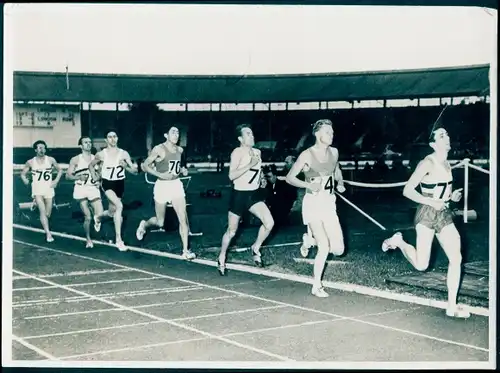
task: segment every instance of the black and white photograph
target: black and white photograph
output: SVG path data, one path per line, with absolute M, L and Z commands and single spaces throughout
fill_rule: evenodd
M 497 8 L 483 2 L 446 6 L 423 1 L 408 5 L 370 5 L 357 1 L 352 4 L 178 3 L 11 3 L 4 6 L 4 67 L 2 303 L 2 363 L 3 367 L 366 369 L 496 369 L 497 155 Z

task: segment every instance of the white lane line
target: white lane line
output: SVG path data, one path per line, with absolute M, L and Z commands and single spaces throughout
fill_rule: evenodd
M 193 339 L 189 339 L 151 344 L 136 346 L 125 347 L 123 348 L 75 355 L 60 357 L 60 359 L 72 359 L 91 356 L 104 355 L 112 353 L 124 352 L 171 345 L 206 340 L 210 338 L 195 338 Z M 343 320 L 339 318 L 330 319 L 311 321 L 295 324 L 281 325 L 283 326 L 272 327 L 257 329 L 241 332 L 230 333 L 220 335 L 226 338 L 263 332 L 272 331 L 291 328 L 295 328 L 305 326 L 309 326 Z M 401 309 L 361 315 L 360 317 L 377 316 L 396 312 L 407 311 L 406 307 L 405 309 Z
M 252 281 L 248 281 L 236 283 L 225 284 L 225 286 L 231 287 L 234 286 L 238 286 L 250 284 L 260 284 L 274 282 L 278 281 L 282 281 L 282 279 L 268 279 L 270 280 Z
M 67 255 L 85 259 L 109 265 L 114 265 L 120 268 L 127 268 L 141 273 L 158 276 L 207 288 L 223 291 L 228 293 L 246 296 L 251 298 L 269 302 L 276 304 L 284 305 L 305 311 L 328 315 L 334 317 L 339 317 L 344 319 L 369 325 L 388 330 L 395 331 L 405 334 L 416 336 L 445 343 L 468 348 L 481 351 L 489 352 L 490 351 L 486 348 L 459 342 L 436 337 L 403 329 L 358 319 L 351 317 L 345 316 L 310 308 L 256 296 L 211 285 L 209 285 L 193 281 L 165 275 L 123 265 L 100 259 L 92 258 L 77 254 L 70 253 L 55 249 L 49 249 L 52 251 L 66 254 Z M 14 240 L 14 242 L 35 246 L 35 247 L 40 245 L 37 245 L 18 240 Z
M 117 311 L 121 311 L 121 309 L 113 308 L 107 308 L 101 309 L 84 311 L 80 311 L 61 313 L 26 317 L 14 318 L 14 320 L 28 320 L 39 319 L 54 318 L 66 316 L 82 315 L 102 312 Z M 146 304 L 142 304 L 138 306 L 129 306 L 132 308 L 136 309 L 161 306 L 181 304 L 189 303 L 193 303 L 206 301 L 210 301 L 234 298 L 240 297 L 238 296 L 233 295 L 229 296 L 224 296 L 207 298 L 195 299 L 183 301 L 166 302 L 162 303 Z
M 182 340 L 172 341 L 145 345 L 128 347 L 117 349 L 103 351 L 99 351 L 91 353 L 80 354 L 61 357 L 58 359 L 63 360 L 72 360 L 83 357 L 94 356 L 115 353 L 131 351 L 144 349 L 151 348 L 160 347 L 168 345 L 172 345 L 185 343 L 192 342 L 207 340 L 212 339 L 209 337 L 200 337 L 198 338 L 194 338 Z
M 133 306 L 132 308 L 140 309 L 141 308 L 155 307 L 160 306 L 169 305 L 184 304 L 200 302 L 209 301 L 228 299 L 235 298 L 243 298 L 242 296 L 234 295 L 230 295 L 228 296 L 223 296 L 206 298 L 177 301 L 161 303 L 145 304 L 144 304 L 137 306 Z
M 24 346 L 29 349 L 46 358 L 50 360 L 59 360 L 59 359 L 41 349 L 26 341 L 23 338 L 12 335 L 13 342 L 14 341 L 16 341 Z
M 32 274 L 39 278 L 50 278 L 63 277 L 78 276 L 82 276 L 100 274 L 114 273 L 125 272 L 130 272 L 130 269 L 124 269 L 119 268 L 115 269 L 108 269 L 96 270 L 78 271 L 66 272 L 47 274 Z M 12 276 L 13 280 L 28 279 L 27 277 L 21 276 Z
M 327 281 L 323 281 L 323 285 L 327 288 L 348 292 L 352 292 L 366 296 L 375 297 L 413 304 L 436 308 L 445 310 L 448 302 L 390 291 L 356 284 Z M 279 272 L 262 268 L 228 262 L 225 266 L 231 270 L 259 275 L 301 283 L 312 285 L 313 281 L 311 277 L 295 274 Z M 137 247 L 129 246 L 129 250 L 150 255 L 169 258 L 169 259 L 184 260 L 180 255 Z M 471 306 L 464 304 L 463 307 L 472 314 L 488 317 L 490 317 L 490 312 L 488 308 L 475 306 Z M 69 234 L 58 232 L 51 232 L 56 236 L 78 241 L 85 241 L 85 238 Z M 17 224 L 13 224 L 13 228 L 44 234 L 42 229 Z M 196 258 L 192 262 L 206 266 L 217 267 L 216 261 Z M 102 245 L 115 248 L 115 246 L 106 242 L 98 242 Z
M 57 337 L 70 335 L 77 334 L 81 334 L 93 332 L 97 332 L 111 330 L 121 329 L 131 327 L 142 326 L 146 326 L 151 324 L 155 324 L 162 323 L 159 321 L 147 321 L 149 322 L 144 322 L 113 326 L 97 328 L 93 328 L 64 332 L 53 333 L 38 335 L 28 336 L 22 337 L 26 340 L 31 340 L 35 339 Z
M 129 291 L 111 293 L 99 294 L 99 297 L 109 299 L 124 297 L 131 297 L 147 295 L 154 295 L 167 293 L 189 291 L 202 289 L 203 287 L 195 285 L 189 285 L 191 286 L 172 287 L 153 289 L 149 290 Z M 45 299 L 31 300 L 22 302 L 14 303 L 12 308 L 36 306 L 42 306 L 50 304 L 55 304 L 65 302 L 79 302 L 92 300 L 91 298 L 82 296 L 73 296 L 75 297 Z
M 109 284 L 120 283 L 124 283 L 140 281 L 154 280 L 159 279 L 164 279 L 160 277 L 155 277 L 150 277 L 141 278 L 127 279 L 121 279 L 97 282 L 80 283 L 74 284 L 65 284 L 66 286 L 71 287 L 78 287 L 96 285 Z M 14 288 L 13 291 L 20 291 L 39 290 L 59 288 L 56 284 L 55 286 L 49 285 L 51 286 L 30 287 L 24 288 Z
M 165 322 L 183 329 L 198 333 L 203 335 L 244 349 L 262 354 L 283 361 L 293 361 L 290 358 L 269 352 L 262 349 L 250 346 L 221 337 L 219 337 L 213 334 L 188 326 L 157 316 L 135 309 L 117 303 L 109 300 L 100 298 L 97 296 L 92 295 L 79 290 L 70 288 L 64 285 L 58 285 L 63 289 L 74 292 L 77 294 L 84 295 L 94 298 L 94 299 L 125 310 L 143 316 L 148 317 L 154 320 Z M 37 278 L 26 273 L 14 269 L 14 273 L 31 277 L 36 280 Z M 50 285 L 57 285 L 49 280 L 44 279 L 37 279 Z
M 331 319 L 311 321 L 295 324 L 291 324 L 274 327 L 271 327 L 240 332 L 236 332 L 222 335 L 225 337 L 228 337 L 244 335 L 270 331 L 285 329 L 294 328 L 304 326 L 308 326 L 330 322 L 343 321 L 345 320 L 342 318 L 337 318 Z M 358 318 L 365 317 L 378 316 L 388 314 L 395 313 L 409 310 L 406 308 L 402 309 L 398 309 L 376 313 L 366 314 L 356 317 Z
M 208 314 L 197 316 L 178 318 L 170 319 L 168 320 L 177 321 L 187 321 L 214 317 L 230 315 L 246 313 L 261 311 L 276 309 L 282 308 L 286 308 L 287 306 L 280 305 L 276 305 L 274 306 L 262 307 L 246 309 L 243 310 L 231 311 L 219 313 Z

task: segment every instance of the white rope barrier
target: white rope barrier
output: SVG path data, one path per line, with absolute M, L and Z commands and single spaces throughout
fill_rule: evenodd
M 348 180 L 344 180 L 344 183 L 355 186 L 371 188 L 391 188 L 405 186 L 407 182 L 387 183 L 365 183 L 352 181 Z
M 384 231 L 387 230 L 384 226 L 377 221 L 361 209 L 338 192 L 335 192 L 336 194 L 348 204 L 355 209 L 364 216 Z
M 470 163 L 468 163 L 468 167 L 469 167 L 476 170 L 486 174 L 490 174 L 490 171 L 483 168 L 477 166 Z
M 490 171 L 472 164 L 470 159 L 466 158 L 451 167 L 451 169 L 462 167 L 464 167 L 464 197 L 463 220 L 467 224 L 469 215 L 468 212 L 469 180 L 469 168 L 471 168 L 486 174 L 490 174 Z M 357 182 L 349 180 L 344 180 L 344 183 L 354 186 L 370 188 L 392 188 L 405 186 L 407 182 L 385 183 L 369 183 Z M 383 230 L 386 230 L 386 228 L 342 195 L 336 192 L 335 193 L 343 200 L 376 225 Z

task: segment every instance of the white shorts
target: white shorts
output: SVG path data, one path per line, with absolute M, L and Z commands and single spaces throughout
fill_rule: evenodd
M 180 179 L 176 179 L 174 180 L 157 180 L 155 183 L 153 193 L 155 202 L 161 204 L 171 203 L 174 199 L 185 198 L 184 185 Z
M 101 199 L 101 196 L 99 188 L 95 186 L 90 186 L 74 185 L 73 199 L 78 200 L 82 200 L 86 199 L 91 202 L 96 200 Z
M 310 193 L 305 193 L 302 202 L 302 216 L 304 225 L 308 225 L 309 223 L 317 221 L 321 221 L 338 220 L 336 209 L 336 199 L 335 195 L 326 194 L 322 194 L 314 195 Z
M 54 188 L 51 188 L 50 185 L 42 185 L 32 184 L 32 199 L 36 196 L 41 196 L 46 199 L 53 198 L 54 198 L 55 194 Z

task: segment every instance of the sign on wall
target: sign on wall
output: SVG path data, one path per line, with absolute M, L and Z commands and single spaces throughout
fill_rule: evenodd
M 34 142 L 38 140 L 42 140 L 46 142 L 50 148 L 73 148 L 77 147 L 78 138 L 82 135 L 81 128 L 81 117 L 79 105 L 64 105 L 20 104 L 14 104 L 13 133 L 13 147 L 31 147 Z
M 60 124 L 69 124 L 73 126 L 77 125 L 77 120 L 76 115 L 79 111 L 79 106 L 33 105 L 14 104 L 14 127 L 31 127 L 52 128 Z

